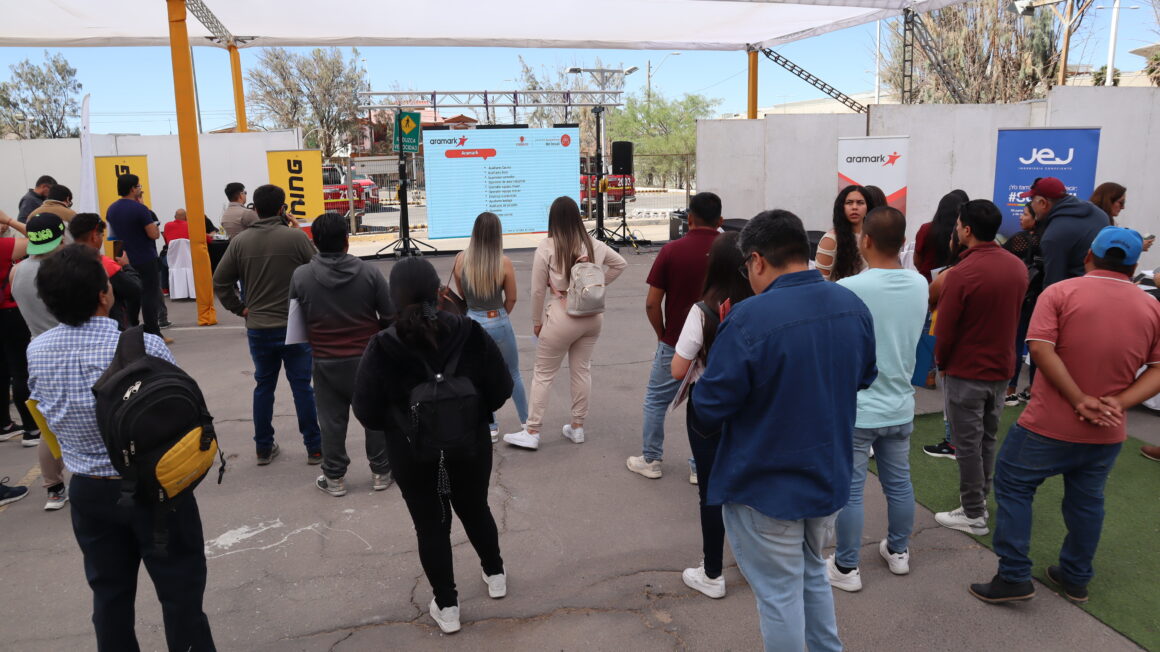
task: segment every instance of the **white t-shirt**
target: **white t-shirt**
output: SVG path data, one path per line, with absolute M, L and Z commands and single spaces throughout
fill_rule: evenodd
M 704 342 L 705 313 L 697 305 L 693 305 L 688 314 L 675 347 L 675 353 L 683 359 L 692 361 L 696 359 Z M 697 364 L 690 368 L 690 375 L 695 377 L 689 378 L 688 382 L 696 382 L 703 370 Z

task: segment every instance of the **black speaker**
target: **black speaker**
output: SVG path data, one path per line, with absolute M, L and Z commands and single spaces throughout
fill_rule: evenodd
M 612 174 L 617 175 L 633 175 L 633 143 L 629 141 L 614 141 L 612 144 Z

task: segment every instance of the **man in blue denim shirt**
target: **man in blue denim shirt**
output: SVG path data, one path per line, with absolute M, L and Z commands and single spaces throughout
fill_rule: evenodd
M 852 443 L 858 390 L 867 388 L 877 377 L 873 323 L 868 308 L 851 290 L 825 282 L 817 271 L 808 270 L 809 244 L 800 219 L 788 211 L 772 210 L 755 216 L 740 234 L 739 246 L 747 257 L 743 270 L 757 295 L 736 306 L 720 327 L 704 374 L 692 392 L 697 414 L 706 427 L 723 426 L 721 443 L 709 486 L 708 503 L 722 505 L 726 529 L 735 558 L 756 596 L 766 650 L 802 650 L 807 644 L 811 652 L 840 650 L 832 594 L 821 552 L 833 534 L 835 515 L 848 501 L 852 468 Z

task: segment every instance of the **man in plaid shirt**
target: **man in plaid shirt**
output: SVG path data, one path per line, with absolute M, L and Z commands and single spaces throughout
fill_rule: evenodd
M 115 299 L 97 251 L 77 243 L 66 247 L 43 259 L 35 282 L 41 298 L 60 324 L 35 338 L 27 348 L 31 394 L 58 440 L 66 468 L 74 475 L 70 490 L 73 531 L 84 557 L 85 574 L 93 592 L 93 620 L 99 650 L 137 650 L 134 604 L 140 562 L 145 562 L 161 604 L 169 650 L 215 650 L 210 627 L 202 606 L 207 573 L 202 526 L 197 506 L 192 493 L 166 516 L 169 544 L 163 556 L 153 550 L 154 512 L 148 506 L 119 507 L 121 483 L 100 435 L 92 386 L 112 362 L 120 334 L 117 323 L 107 317 Z M 157 335 L 145 334 L 146 354 L 174 362 L 172 355 Z

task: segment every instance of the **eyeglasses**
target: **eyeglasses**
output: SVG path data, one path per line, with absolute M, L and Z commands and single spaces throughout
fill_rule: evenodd
M 761 255 L 755 251 L 748 254 L 743 262 L 739 267 L 738 270 L 742 277 L 749 279 L 749 270 L 748 265 L 751 260 L 756 256 Z

